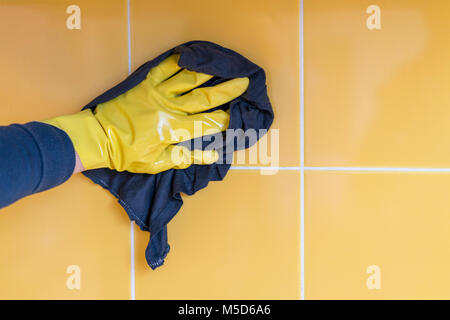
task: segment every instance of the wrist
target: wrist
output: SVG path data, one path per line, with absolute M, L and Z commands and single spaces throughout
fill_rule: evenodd
M 110 167 L 109 161 L 108 144 L 106 135 L 102 127 L 90 109 L 86 109 L 76 114 L 63 116 L 44 121 L 43 122 L 54 126 L 66 132 L 71 140 L 75 149 L 78 165 L 73 172 L 79 172 L 85 170 L 107 167 Z
M 75 167 L 73 173 L 73 174 L 81 172 L 85 170 L 85 169 L 77 152 L 75 150 Z

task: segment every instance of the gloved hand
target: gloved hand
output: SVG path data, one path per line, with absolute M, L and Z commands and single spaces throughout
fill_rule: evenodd
M 183 169 L 194 163 L 203 164 L 214 163 L 219 158 L 215 150 L 204 151 L 198 150 L 189 151 L 185 147 L 174 145 L 180 142 L 201 136 L 194 128 L 194 123 L 201 124 L 203 134 L 211 134 L 226 130 L 229 123 L 229 114 L 221 110 L 205 113 L 201 112 L 229 102 L 242 94 L 248 89 L 249 78 L 236 78 L 211 87 L 195 88 L 212 78 L 213 76 L 183 69 L 178 66 L 179 55 L 172 55 L 150 70 L 145 80 L 130 90 L 112 100 L 98 105 L 94 111 L 87 109 L 74 115 L 62 116 L 43 122 L 59 128 L 68 134 L 86 170 L 105 167 L 119 171 L 155 174 L 172 168 Z M 176 132 L 181 128 L 191 136 L 181 136 Z

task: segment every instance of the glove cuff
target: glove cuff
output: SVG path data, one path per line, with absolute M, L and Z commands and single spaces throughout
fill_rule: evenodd
M 102 127 L 95 117 L 90 109 L 86 109 L 76 114 L 57 117 L 49 120 L 41 121 L 54 126 L 66 132 L 70 138 L 73 144 L 75 149 L 79 156 L 84 168 L 88 170 L 92 169 L 110 167 L 110 159 L 108 150 L 108 139 Z

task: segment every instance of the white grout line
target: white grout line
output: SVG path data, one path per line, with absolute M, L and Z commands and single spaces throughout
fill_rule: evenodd
M 130 221 L 130 296 L 131 300 L 135 300 L 135 245 L 134 241 L 135 237 L 134 236 L 134 223 Z M 127 30 L 128 44 L 127 42 L 128 48 L 128 74 L 131 75 L 131 34 L 130 11 L 130 0 L 127 0 Z
M 305 170 L 314 171 L 356 171 L 379 172 L 442 172 L 442 173 L 446 172 L 450 172 L 450 168 L 401 168 L 391 167 L 393 168 L 385 167 L 304 167 Z
M 293 167 L 295 166 L 289 167 L 281 167 L 263 166 L 233 166 L 229 169 L 232 170 L 270 170 L 289 171 L 296 171 L 300 170 L 300 167 Z
M 304 34 L 303 23 L 303 0 L 300 0 L 299 5 L 299 58 L 300 96 L 300 299 L 305 300 L 305 253 L 304 220 L 305 207 L 304 204 L 304 165 L 304 45 L 303 38 Z
M 127 0 L 127 36 L 128 44 L 127 42 L 128 52 L 128 74 L 131 74 L 131 31 L 130 12 L 130 0 Z
M 341 171 L 380 172 L 399 172 L 397 173 L 406 172 L 438 172 L 445 173 L 450 172 L 450 168 L 417 168 L 395 167 L 326 167 L 302 166 L 298 167 L 294 166 L 279 167 L 259 166 L 239 166 L 233 167 L 232 165 L 231 170 L 268 170 L 291 171 Z
M 135 300 L 135 262 L 135 257 L 134 230 L 134 223 L 130 221 L 130 263 L 131 261 L 130 270 L 131 268 L 130 277 L 130 289 L 131 293 L 130 296 L 131 300 Z

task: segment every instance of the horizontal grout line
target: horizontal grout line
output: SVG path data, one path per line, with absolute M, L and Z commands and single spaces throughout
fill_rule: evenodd
M 358 171 L 381 172 L 450 172 L 450 168 L 417 168 L 383 167 L 317 167 L 305 166 L 303 169 L 306 171 Z M 255 166 L 232 166 L 230 170 L 268 170 L 291 171 L 301 171 L 302 167 L 291 166 L 283 167 L 256 166 Z
M 383 172 L 450 172 L 450 168 L 404 168 L 374 167 L 304 167 L 304 170 L 319 171 L 362 171 Z
M 291 171 L 301 170 L 301 167 L 278 167 L 260 166 L 233 166 L 232 165 L 231 170 L 281 170 L 279 171 L 286 170 L 293 170 Z

